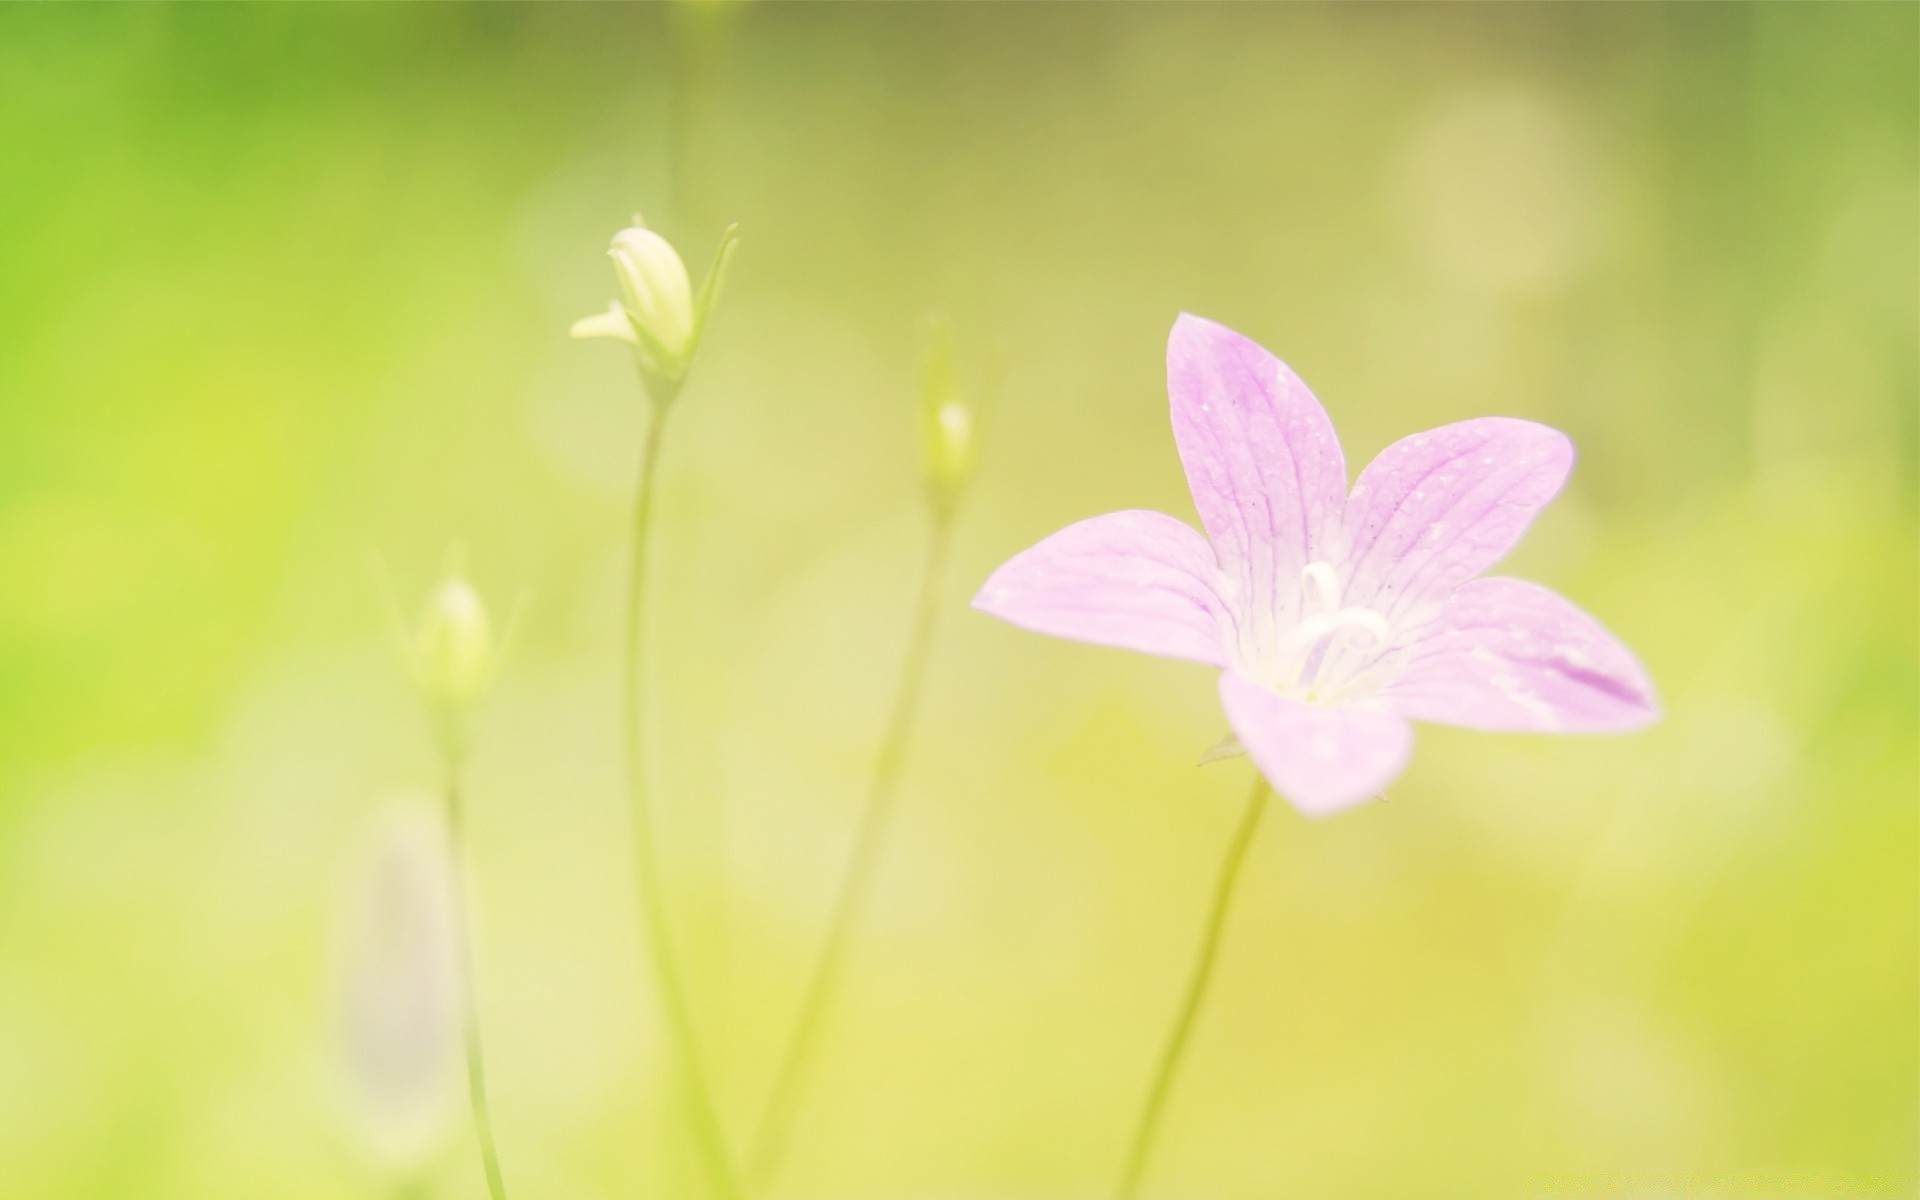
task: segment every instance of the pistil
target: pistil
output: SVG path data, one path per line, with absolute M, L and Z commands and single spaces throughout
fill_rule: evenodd
M 1359 638 L 1365 638 L 1358 645 L 1363 648 L 1384 647 L 1391 632 L 1385 618 L 1370 609 L 1349 607 L 1302 620 L 1283 640 L 1279 656 L 1280 670 L 1278 688 L 1284 693 L 1294 693 L 1304 689 L 1309 698 L 1329 676 L 1337 683 L 1338 675 L 1329 668 Z

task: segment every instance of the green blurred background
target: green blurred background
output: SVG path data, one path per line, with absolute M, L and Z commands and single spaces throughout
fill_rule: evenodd
M 1899 1185 L 1920 1151 L 1920 780 L 1916 780 L 1916 142 L 1916 6 L 927 6 L 7 7 L 0 20 L 0 1195 L 26 1197 L 481 1196 L 456 1076 L 444 1081 L 444 1131 L 395 1154 L 359 1104 L 339 1014 L 357 880 L 390 810 L 436 785 L 431 744 L 388 645 L 370 556 L 385 562 L 409 608 L 460 539 L 497 614 L 531 594 L 515 657 L 478 719 L 469 828 L 481 910 L 480 985 L 502 1162 L 516 1198 L 691 1195 L 692 1165 L 655 1086 L 662 1056 L 634 922 L 614 710 L 626 510 L 643 409 L 625 354 L 564 332 L 614 293 L 604 243 L 635 207 L 677 240 L 697 274 L 729 220 L 745 242 L 666 449 L 658 590 L 662 843 L 725 1118 L 740 1137 L 759 1108 L 837 877 L 899 659 L 925 530 L 913 452 L 917 318 L 944 309 L 990 406 L 893 850 L 782 1192 L 796 1198 L 1097 1197 L 1110 1186 L 1249 773 L 1244 760 L 1194 769 L 1223 728 L 1209 671 L 1025 634 L 963 608 L 993 564 L 1070 519 L 1124 506 L 1192 514 L 1165 424 L 1163 337 L 1182 308 L 1229 323 L 1288 359 L 1333 413 L 1354 467 L 1407 431 L 1480 414 L 1524 414 L 1569 431 L 1581 465 L 1509 567 L 1571 594 L 1640 651 L 1664 692 L 1666 720 L 1624 739 L 1528 739 L 1428 728 L 1390 801 L 1321 823 L 1282 814 L 1255 850 L 1214 996 L 1156 1155 L 1152 1192 L 1163 1197 L 1510 1197 L 1574 1176 L 1742 1172 Z

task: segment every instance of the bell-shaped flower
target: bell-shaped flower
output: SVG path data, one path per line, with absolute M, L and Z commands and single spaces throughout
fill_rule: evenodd
M 1464 421 L 1407 437 L 1383 450 L 1349 488 L 1342 450 L 1325 410 L 1292 370 L 1256 343 L 1215 323 L 1183 314 L 1169 336 L 1168 373 L 1174 438 L 1205 535 L 1158 511 L 1121 511 L 1071 525 L 1004 563 L 982 586 L 973 606 L 1033 631 L 1207 663 L 1221 669 L 1218 689 L 1232 734 L 1277 791 L 1306 814 L 1332 813 L 1376 794 L 1403 769 L 1411 748 L 1410 720 L 1535 732 L 1618 731 L 1645 724 L 1659 714 L 1651 682 L 1634 655 L 1591 617 L 1543 586 L 1513 578 L 1479 577 L 1516 543 L 1536 513 L 1561 489 L 1574 459 L 1565 435 L 1531 421 L 1494 417 Z

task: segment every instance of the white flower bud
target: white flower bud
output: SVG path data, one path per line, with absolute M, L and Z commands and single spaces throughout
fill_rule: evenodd
M 679 255 L 663 237 L 637 223 L 616 233 L 610 249 L 628 316 L 644 342 L 650 340 L 666 360 L 655 365 L 671 375 L 683 369 L 691 351 L 695 324 L 694 304 L 688 272 Z
M 427 597 L 414 636 L 412 650 L 417 684 L 430 702 L 452 708 L 464 707 L 480 697 L 491 682 L 495 665 L 495 650 L 488 615 L 480 596 L 465 579 L 453 575 L 436 587 Z
M 449 1135 L 457 1097 L 459 1020 L 458 936 L 450 846 L 443 818 L 422 799 L 395 802 L 380 820 L 352 886 L 340 930 L 336 1031 L 343 1117 L 364 1150 L 390 1168 L 420 1169 Z
M 610 250 L 623 299 L 614 303 L 609 311 L 578 320 L 569 329 L 573 338 L 613 337 L 634 346 L 641 379 L 653 404 L 663 409 L 675 401 L 685 381 L 715 303 L 728 262 L 738 243 L 735 227 L 728 228 L 697 298 L 693 294 L 685 265 L 672 246 L 635 216 L 632 225 L 616 233 Z

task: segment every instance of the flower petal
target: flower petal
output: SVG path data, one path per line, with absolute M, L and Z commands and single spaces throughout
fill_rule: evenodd
M 1333 555 L 1328 543 L 1338 536 L 1346 483 L 1343 454 L 1330 420 L 1315 397 L 1291 370 L 1258 344 L 1216 323 L 1183 313 L 1175 323 L 1169 339 L 1167 361 L 1173 432 L 1195 505 L 1241 610 L 1257 620 L 1291 622 L 1298 617 L 1300 570 L 1309 563 Z
M 1152 511 L 1128 510 L 1091 518 L 1066 527 L 1007 561 L 988 578 L 973 601 L 973 607 L 1027 629 L 1062 637 L 1221 665 L 1226 661 L 1224 641 L 1232 620 L 1217 587 L 1218 572 L 1212 550 L 1200 534 L 1172 516 Z
M 1491 730 L 1558 732 L 1619 731 L 1643 725 L 1659 715 L 1652 683 L 1632 652 L 1582 610 L 1546 587 L 1516 579 L 1491 576 L 1462 586 L 1422 639 L 1416 642 L 1398 678 L 1372 700 L 1406 717 Z
M 1392 713 L 1366 706 L 1322 707 L 1286 698 L 1230 669 L 1222 673 L 1219 692 L 1230 724 L 1266 780 L 1302 813 L 1315 817 L 1339 811 L 1378 793 L 1403 769 L 1411 748 L 1411 730 L 1405 720 Z
M 610 337 L 638 345 L 638 339 L 630 320 L 618 302 L 613 302 L 606 311 L 576 320 L 569 328 L 569 337 L 576 339 Z
M 1533 422 L 1509 418 L 1482 418 L 1452 424 L 1405 438 L 1383 450 L 1361 473 L 1346 503 L 1345 523 L 1351 547 L 1344 603 L 1371 607 L 1393 619 L 1425 603 L 1435 603 L 1501 558 L 1518 540 L 1536 513 L 1561 489 L 1573 462 L 1573 448 L 1563 433 Z

